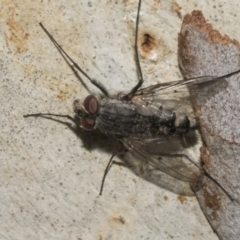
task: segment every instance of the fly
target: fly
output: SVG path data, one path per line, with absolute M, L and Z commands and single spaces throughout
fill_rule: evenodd
M 58 50 L 72 68 L 74 72 L 78 71 L 82 74 L 94 85 L 101 91 L 103 96 L 99 97 L 92 95 L 87 96 L 83 103 L 79 100 L 74 101 L 73 106 L 75 115 L 81 119 L 81 127 L 88 131 L 98 129 L 103 133 L 114 137 L 123 143 L 126 149 L 138 158 L 148 163 L 157 169 L 169 175 L 174 178 L 185 182 L 194 183 L 201 181 L 204 176 L 210 178 L 232 201 L 231 197 L 224 188 L 205 171 L 198 161 L 193 161 L 185 152 L 187 148 L 184 139 L 187 134 L 196 131 L 198 127 L 194 116 L 186 111 L 186 104 L 190 105 L 190 100 L 188 95 L 183 94 L 184 87 L 189 86 L 199 91 L 205 86 L 222 80 L 240 72 L 240 70 L 218 77 L 214 76 L 204 76 L 165 83 L 159 83 L 145 88 L 141 88 L 144 81 L 139 58 L 137 46 L 139 25 L 139 18 L 141 6 L 141 0 L 139 0 L 136 21 L 135 45 L 134 47 L 138 77 L 138 83 L 126 94 L 119 94 L 115 97 L 111 97 L 104 86 L 90 77 L 63 49 L 40 22 L 40 25 Z M 73 118 L 67 115 L 43 113 L 25 115 L 24 117 L 53 116 L 58 117 L 67 117 L 73 120 Z M 101 195 L 105 178 L 112 164 L 114 154 L 110 160 L 104 174 L 101 187 L 100 194 Z

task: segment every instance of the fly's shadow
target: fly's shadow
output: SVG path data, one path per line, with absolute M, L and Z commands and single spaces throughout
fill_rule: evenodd
M 89 132 L 85 130 L 80 127 L 81 125 L 80 120 L 77 116 L 73 117 L 72 117 L 68 115 L 62 115 L 46 113 L 38 113 L 36 114 L 32 114 L 24 115 L 24 117 L 39 117 L 59 123 L 69 128 L 78 138 L 82 140 L 82 144 L 84 144 L 80 146 L 83 147 L 89 151 L 96 150 L 94 149 L 99 150 L 112 154 L 112 152 L 118 152 L 122 151 L 122 147 L 121 143 L 114 138 L 110 138 L 103 134 L 99 131 L 98 130 Z M 67 120 L 60 120 L 59 117 L 64 119 L 65 118 Z

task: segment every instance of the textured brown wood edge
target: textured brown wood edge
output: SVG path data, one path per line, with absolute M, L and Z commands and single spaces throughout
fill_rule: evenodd
M 229 193 L 237 201 L 231 202 L 229 198 L 207 178 L 204 179 L 201 190 L 195 193 L 202 209 L 209 222 L 220 239 L 237 239 L 236 236 L 239 236 L 239 221 L 240 217 L 239 212 L 239 187 L 238 179 L 234 179 L 237 170 L 236 161 L 238 157 L 230 153 L 240 153 L 239 145 L 223 138 L 219 135 L 212 132 L 201 119 L 205 112 L 202 112 L 202 107 L 193 96 L 193 105 L 195 106 L 196 114 L 201 126 L 201 134 L 204 141 L 204 145 L 208 147 L 210 146 L 214 148 L 209 150 L 205 147 L 199 149 L 205 170 L 209 170 L 209 173 L 225 184 L 230 191 Z M 206 59 L 201 55 L 202 48 L 195 41 L 202 40 L 203 47 L 208 45 L 213 47 L 213 53 L 221 53 L 221 49 L 224 49 L 224 55 L 230 48 L 232 52 L 235 46 L 235 54 L 230 57 L 226 55 L 230 66 L 232 66 L 232 60 L 237 59 L 237 64 L 233 66 L 238 68 L 239 60 L 239 55 L 240 45 L 238 41 L 230 38 L 226 35 L 222 35 L 219 31 L 214 29 L 205 19 L 201 11 L 194 11 L 190 14 L 187 14 L 184 18 L 179 36 L 178 54 L 179 62 L 183 75 L 187 77 L 192 77 L 208 75 L 214 76 L 220 74 L 217 70 L 221 70 L 217 64 L 219 59 L 213 55 L 213 66 L 210 58 Z M 226 159 L 222 159 L 221 163 L 219 161 L 221 152 Z M 213 72 L 205 69 L 208 63 Z M 219 153 L 214 147 L 215 145 L 222 149 Z M 218 111 L 213 106 L 212 111 Z M 211 48 L 204 48 L 207 55 L 206 49 L 211 50 Z M 227 159 L 229 162 L 223 161 Z M 231 69 L 230 67 L 225 69 Z M 220 170 L 219 162 L 221 166 Z M 221 175 L 226 170 L 223 175 Z
M 188 14 L 184 17 L 183 22 L 183 24 L 190 24 L 203 32 L 205 32 L 208 37 L 208 41 L 215 44 L 219 43 L 223 45 L 226 45 L 231 43 L 238 47 L 240 50 L 240 44 L 237 40 L 233 39 L 232 39 L 228 36 L 226 34 L 222 35 L 218 30 L 214 29 L 212 25 L 206 21 L 201 11 L 195 10 L 190 14 Z

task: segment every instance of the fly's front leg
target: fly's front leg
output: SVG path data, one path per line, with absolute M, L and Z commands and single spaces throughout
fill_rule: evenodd
M 39 117 L 50 116 L 59 117 L 63 117 L 68 119 L 72 121 L 74 121 L 76 120 L 69 115 L 56 114 L 46 113 L 36 113 L 34 114 L 29 114 L 23 115 L 24 118 L 31 117 Z
M 72 130 L 72 131 L 76 132 L 78 127 L 80 126 L 81 128 L 79 120 L 76 118 L 74 118 L 69 115 L 58 114 L 46 113 L 36 113 L 34 114 L 29 114 L 23 115 L 24 118 L 33 117 L 39 117 L 51 120 L 62 124 L 66 126 Z M 67 121 L 65 121 L 59 120 L 58 117 L 67 119 L 71 121 L 71 123 Z M 56 116 L 57 118 L 55 118 Z
M 74 68 L 78 70 L 81 73 L 95 86 L 107 97 L 109 96 L 109 94 L 105 87 L 100 83 L 96 81 L 96 80 L 92 78 L 76 63 L 67 53 L 58 43 L 54 38 L 43 25 L 42 23 L 39 23 L 40 26 L 50 39 L 55 46 L 59 52 L 63 57 L 68 64 L 73 70 L 76 76 L 78 77 L 78 75 L 74 70 Z M 80 81 L 82 82 L 81 79 Z
M 72 117 L 69 115 L 56 114 L 46 113 L 37 113 L 33 114 L 29 114 L 23 115 L 24 118 L 33 117 L 41 117 L 54 120 L 54 119 L 50 117 L 61 117 L 66 118 L 70 120 L 75 124 L 76 124 L 76 120 Z M 60 120 L 59 122 L 61 122 Z

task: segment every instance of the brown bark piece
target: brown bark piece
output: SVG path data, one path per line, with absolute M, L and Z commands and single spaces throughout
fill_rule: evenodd
M 210 180 L 206 178 L 203 181 L 203 188 L 196 193 L 199 203 L 211 225 L 218 235 L 220 239 L 239 239 L 240 233 L 240 138 L 240 73 L 224 80 L 220 80 L 217 84 L 210 84 L 204 89 L 198 91 L 190 89 L 194 106 L 196 110 L 202 136 L 205 146 L 201 153 L 203 161 L 208 164 L 204 166 L 208 173 L 220 183 L 235 200 L 232 203 L 229 198 Z M 181 31 L 179 35 L 179 50 L 178 54 L 179 64 L 182 70 L 184 77 L 209 76 L 221 76 L 240 69 L 240 43 L 232 39 L 216 30 L 206 21 L 201 11 L 193 11 L 192 13 L 185 16 L 182 25 Z

